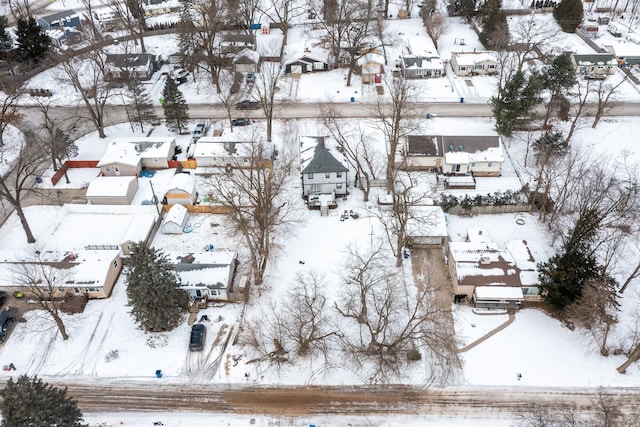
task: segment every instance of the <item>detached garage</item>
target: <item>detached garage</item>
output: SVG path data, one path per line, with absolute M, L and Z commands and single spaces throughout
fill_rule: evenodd
M 174 175 L 167 191 L 164 196 L 166 200 L 166 205 L 173 205 L 178 204 L 186 206 L 193 205 L 197 199 L 197 195 L 195 178 L 191 175 L 187 173 L 179 173 Z
M 138 189 L 138 184 L 137 177 L 133 176 L 101 176 L 94 179 L 89 185 L 85 197 L 91 204 L 102 205 L 129 205 L 133 200 Z

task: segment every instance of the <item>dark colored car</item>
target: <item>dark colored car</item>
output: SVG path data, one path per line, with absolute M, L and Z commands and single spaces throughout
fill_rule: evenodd
M 9 307 L 0 314 L 0 343 L 3 343 L 6 339 L 11 330 L 12 327 L 16 320 L 16 316 L 18 315 L 18 309 L 15 307 Z
M 8 297 L 7 293 L 3 291 L 0 291 L 0 307 L 4 305 Z
M 206 331 L 206 327 L 202 324 L 196 324 L 192 326 L 190 338 L 189 351 L 201 351 L 203 348 L 205 339 Z
M 236 109 L 241 110 L 255 110 L 260 108 L 260 103 L 256 101 L 242 100 L 244 101 L 239 102 L 235 105 Z
M 231 122 L 232 126 L 247 126 L 250 124 L 250 120 L 247 118 L 236 118 L 238 119 L 233 119 Z

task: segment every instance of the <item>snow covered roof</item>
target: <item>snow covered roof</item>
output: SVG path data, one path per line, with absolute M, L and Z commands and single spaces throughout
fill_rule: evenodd
M 409 156 L 416 156 L 437 157 L 444 156 L 446 163 L 451 164 L 461 164 L 484 161 L 489 162 L 504 162 L 501 137 L 497 135 L 408 135 L 406 141 L 406 148 Z
M 631 42 L 621 41 L 619 42 L 613 42 L 603 46 L 607 50 L 612 53 L 617 57 L 640 57 L 640 45 Z
M 218 288 L 227 288 L 230 284 L 230 279 L 235 268 L 235 264 L 237 256 L 236 252 L 228 251 L 208 251 L 206 252 L 174 253 L 167 254 L 181 280 L 183 287 L 202 285 Z
M 171 181 L 168 188 L 167 192 L 174 190 L 182 190 L 188 194 L 192 194 L 195 189 L 195 178 L 191 174 L 187 173 L 178 173 L 172 177 Z
M 121 137 L 112 139 L 107 145 L 104 153 L 97 165 L 99 167 L 115 163 L 124 164 L 135 166 L 139 163 L 141 159 L 148 159 L 159 158 L 170 159 L 173 155 L 173 149 L 175 142 L 175 137 Z
M 91 181 L 87 189 L 86 197 L 121 197 L 127 195 L 132 181 L 136 181 L 136 176 L 99 176 Z
M 472 52 L 452 52 L 451 55 L 452 56 L 451 61 L 455 61 L 458 65 L 463 66 L 475 66 L 476 64 L 489 62 L 492 63 L 498 63 L 497 56 L 497 52 L 493 51 L 476 51 Z
M 50 232 L 46 233 L 39 241 L 40 247 L 44 250 L 78 250 L 86 247 L 103 245 L 108 246 L 117 246 L 129 241 L 138 242 L 147 238 L 158 217 L 156 206 L 134 205 L 96 205 L 66 204 L 58 209 L 56 214 L 49 220 L 48 225 Z
M 501 283 L 514 286 L 520 286 L 519 270 L 509 251 L 498 248 L 497 244 L 489 242 L 476 243 L 466 242 L 449 242 L 449 249 L 450 257 L 455 263 L 456 274 L 460 285 L 484 285 L 492 283 Z
M 613 53 L 595 53 L 591 54 L 574 54 L 573 56 L 575 63 L 579 66 L 602 65 L 617 66 L 617 62 L 614 57 Z
M 241 144 L 251 144 L 251 141 L 228 141 L 222 140 L 218 137 L 201 137 L 195 144 L 192 154 L 193 158 L 220 157 L 230 157 L 234 155 L 238 155 L 236 145 Z
M 183 225 L 188 213 L 186 207 L 180 204 L 174 204 L 169 210 L 166 214 L 163 221 L 163 225 L 167 223 L 173 223 L 177 224 L 181 226 Z
M 245 48 L 238 53 L 234 59 L 234 63 L 243 64 L 248 63 L 257 64 L 260 59 L 260 54 L 256 51 L 251 49 Z
M 333 138 L 321 136 L 306 136 L 301 138 L 300 146 L 301 166 L 301 173 L 306 174 L 328 172 L 347 172 L 346 160 L 343 155 L 338 152 L 337 148 L 337 144 Z
M 15 286 L 21 284 L 17 277 L 20 273 L 20 264 L 31 264 L 43 262 L 55 269 L 62 271 L 58 274 L 59 278 L 64 279 L 64 284 L 69 285 L 75 284 L 96 287 L 102 286 L 113 261 L 119 255 L 119 250 L 88 250 L 62 251 L 43 251 L 37 256 L 32 253 L 22 251 L 4 250 L 0 252 L 0 286 Z
M 442 70 L 444 69 L 442 61 L 439 56 L 429 56 L 403 55 L 402 60 L 403 58 L 404 69 L 438 70 Z
M 434 237 L 447 237 L 448 235 L 444 213 L 440 206 L 416 206 L 411 208 L 411 217 L 407 224 L 407 235 L 413 237 L 423 236 Z
M 487 300 L 493 300 L 497 299 L 502 300 L 523 300 L 524 296 L 521 287 L 513 286 L 504 286 L 497 284 L 499 285 L 487 286 L 476 286 L 474 291 L 476 299 Z
M 520 277 L 522 285 L 529 286 L 535 286 L 539 284 L 538 278 L 537 263 L 547 261 L 547 257 L 540 243 L 534 241 L 522 240 L 513 240 L 506 243 L 507 248 L 514 259 L 516 265 L 520 271 Z

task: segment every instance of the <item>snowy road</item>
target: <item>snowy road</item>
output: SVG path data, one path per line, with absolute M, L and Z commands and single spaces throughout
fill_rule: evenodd
M 530 408 L 533 403 L 557 409 L 561 405 L 573 405 L 584 415 L 591 411 L 598 396 L 598 389 L 500 387 L 432 389 L 422 390 L 404 386 L 364 387 L 254 387 L 236 388 L 229 386 L 146 383 L 108 383 L 101 381 L 60 385 L 68 386 L 69 394 L 75 398 L 84 412 L 148 412 L 152 411 L 207 412 L 246 414 L 266 414 L 282 416 L 297 416 L 307 414 L 429 414 L 433 416 L 462 417 L 485 417 L 490 414 L 503 415 Z M 628 415 L 640 415 L 640 388 L 608 388 L 603 391 L 606 401 L 614 403 L 619 410 Z

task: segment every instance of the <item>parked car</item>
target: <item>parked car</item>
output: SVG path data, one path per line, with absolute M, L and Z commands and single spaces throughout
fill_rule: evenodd
M 18 314 L 18 309 L 15 307 L 9 307 L 0 314 L 0 343 L 3 343 L 6 339 L 11 331 L 13 325 L 17 319 L 16 318 Z
M 260 108 L 260 103 L 256 101 L 243 100 L 243 101 L 236 103 L 235 107 L 239 110 L 255 110 Z
M 193 132 L 192 133 L 192 142 L 196 142 L 204 135 L 206 131 L 206 127 L 204 123 L 201 123 L 197 124 Z
M 0 307 L 4 305 L 5 304 L 8 297 L 7 293 L 3 291 L 0 291 Z
M 192 326 L 190 338 L 189 351 L 201 351 L 204 346 L 206 331 L 205 325 L 201 324 L 196 324 Z
M 250 125 L 251 121 L 247 118 L 236 118 L 238 119 L 233 119 L 231 122 L 232 126 L 246 126 Z
M 248 73 L 246 76 L 246 83 L 255 83 L 256 79 L 255 73 Z
M 184 83 L 188 82 L 187 81 L 188 72 L 186 70 L 182 69 L 171 71 L 170 76 L 173 78 L 177 85 Z

